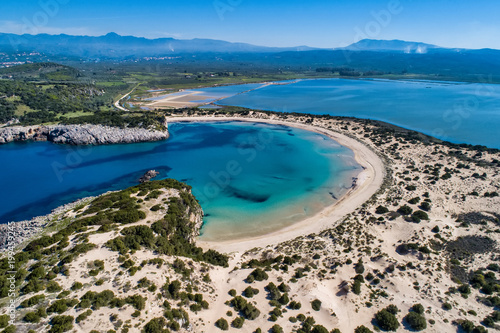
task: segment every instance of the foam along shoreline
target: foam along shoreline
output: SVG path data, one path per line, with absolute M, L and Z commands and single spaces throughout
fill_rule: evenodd
M 344 216 L 352 212 L 369 199 L 382 185 L 385 175 L 385 168 L 381 159 L 368 147 L 354 139 L 336 132 L 315 126 L 274 119 L 231 117 L 216 117 L 210 116 L 202 117 L 197 116 L 193 117 L 168 117 L 166 122 L 205 122 L 232 121 L 258 122 L 299 128 L 322 134 L 327 136 L 353 151 L 356 162 L 363 167 L 363 171 L 358 174 L 355 185 L 332 205 L 325 208 L 315 215 L 278 230 L 258 236 L 221 241 L 205 241 L 198 238 L 197 245 L 205 249 L 212 249 L 226 253 L 237 252 L 241 253 L 253 248 L 273 245 L 299 237 L 304 235 L 318 233 L 326 229 L 330 228 Z

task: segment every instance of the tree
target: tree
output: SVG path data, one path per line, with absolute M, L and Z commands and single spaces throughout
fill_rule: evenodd
M 322 302 L 320 300 L 316 299 L 311 302 L 312 308 L 313 310 L 318 311 L 322 308 L 321 307 Z
M 412 214 L 413 210 L 412 208 L 406 205 L 402 205 L 404 206 L 399 207 L 398 212 L 403 215 L 408 215 Z
M 379 205 L 376 209 L 376 214 L 384 214 L 390 211 L 389 210 L 389 209 L 383 206 Z
M 259 268 L 257 268 L 251 273 L 247 279 L 251 276 L 257 281 L 263 281 L 268 279 L 268 275 L 266 272 Z
M 144 327 L 143 333 L 165 333 L 169 332 L 168 330 L 163 328 L 168 324 L 164 318 L 160 317 L 159 318 L 155 318 L 148 322 Z
M 468 320 L 463 320 L 460 324 L 460 326 L 464 332 L 468 333 L 472 333 L 475 327 L 474 323 Z
M 361 274 L 364 273 L 365 269 L 361 257 L 355 265 L 355 271 L 357 274 Z
M 356 295 L 359 295 L 361 292 L 361 282 L 359 280 L 355 280 L 353 285 L 352 290 Z
M 229 329 L 229 325 L 226 319 L 222 318 L 220 318 L 215 322 L 215 326 L 222 330 L 227 330 Z
M 427 328 L 427 322 L 424 316 L 416 312 L 410 312 L 405 318 L 405 320 L 409 325 L 411 328 L 417 331 L 421 331 Z
M 324 326 L 320 325 L 315 325 L 312 330 L 311 333 L 329 333 L 329 332 Z
M 284 333 L 283 328 L 280 326 L 276 324 L 277 325 L 275 325 L 272 327 L 270 332 L 273 333 Z
M 414 304 L 411 309 L 413 311 L 417 313 L 417 314 L 421 314 L 421 315 L 423 314 L 425 309 L 424 308 L 421 304 L 417 303 L 419 304 Z
M 73 325 L 74 317 L 70 316 L 54 316 L 50 322 L 52 326 L 50 330 L 49 329 L 49 333 L 59 333 L 68 331 L 72 329 Z
M 396 331 L 399 326 L 399 322 L 394 314 L 385 309 L 384 309 L 380 311 L 375 315 L 375 320 L 378 326 L 382 329 L 388 331 Z
M 242 327 L 244 323 L 244 318 L 242 317 L 238 317 L 236 318 L 232 321 L 231 326 L 235 328 L 239 328 L 238 329 Z
M 355 333 L 373 333 L 373 331 L 362 325 L 360 326 L 359 326 L 355 329 Z

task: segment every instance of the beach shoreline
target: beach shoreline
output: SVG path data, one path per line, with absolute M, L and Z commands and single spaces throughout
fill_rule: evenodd
M 204 249 L 211 249 L 227 253 L 238 252 L 244 252 L 257 247 L 263 247 L 280 243 L 308 234 L 315 234 L 332 227 L 346 215 L 352 212 L 372 197 L 382 185 L 385 177 L 385 167 L 383 162 L 377 154 L 368 147 L 355 139 L 331 130 L 312 125 L 289 121 L 274 119 L 248 118 L 231 116 L 231 117 L 198 116 L 184 117 L 167 117 L 167 122 L 173 123 L 178 122 L 204 122 L 237 121 L 281 125 L 303 129 L 324 135 L 353 151 L 355 160 L 364 169 L 357 176 L 356 185 L 350 189 L 337 201 L 314 215 L 303 220 L 275 231 L 257 236 L 220 241 L 208 241 L 198 238 L 196 244 Z

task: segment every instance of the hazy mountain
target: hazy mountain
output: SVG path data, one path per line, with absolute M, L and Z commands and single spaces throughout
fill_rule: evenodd
M 285 48 L 256 46 L 244 43 L 233 43 L 225 41 L 206 39 L 181 40 L 170 38 L 149 39 L 140 37 L 126 36 L 121 36 L 115 33 L 110 33 L 104 36 L 95 37 L 87 36 L 53 35 L 42 34 L 36 35 L 17 35 L 0 33 L 0 51 L 8 52 L 17 51 L 34 51 L 56 55 L 87 57 L 109 57 L 113 58 L 147 56 L 170 55 L 184 53 L 204 53 L 208 52 L 223 53 L 270 53 L 288 51 L 306 51 L 315 49 L 306 46 L 290 47 Z
M 422 54 L 426 53 L 430 50 L 435 49 L 445 49 L 435 45 L 417 42 L 411 42 L 399 40 L 385 40 L 363 39 L 344 48 L 339 48 L 343 50 L 356 51 L 377 51 L 381 52 L 388 51 L 394 52 L 413 53 Z
M 37 62 L 53 61 L 63 63 L 67 60 L 77 62 L 88 59 L 134 60 L 146 57 L 176 57 L 171 62 L 180 65 L 188 65 L 192 68 L 216 68 L 223 71 L 229 68 L 245 69 L 282 69 L 305 70 L 344 68 L 352 69 L 353 76 L 356 72 L 433 74 L 443 78 L 459 78 L 468 80 L 485 82 L 491 80 L 500 81 L 500 50 L 487 49 L 473 50 L 454 48 L 443 48 L 435 45 L 397 40 L 378 40 L 364 39 L 345 48 L 335 49 L 316 49 L 305 46 L 284 48 L 256 46 L 249 44 L 207 39 L 180 40 L 172 38 L 149 39 L 130 36 L 120 36 L 112 32 L 101 37 L 57 35 L 17 35 L 0 33 L 0 53 L 10 53 L 22 51 L 35 51 L 42 54 Z

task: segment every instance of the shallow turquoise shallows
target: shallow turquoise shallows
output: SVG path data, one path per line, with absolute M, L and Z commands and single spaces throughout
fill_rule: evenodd
M 500 85 L 488 84 L 487 78 L 482 78 L 484 83 L 474 84 L 432 81 L 403 81 L 364 79 L 357 80 L 335 79 L 304 80 L 286 85 L 272 85 L 222 100 L 218 104 L 239 106 L 258 109 L 285 112 L 296 112 L 365 118 L 385 121 L 406 128 L 418 131 L 452 142 L 487 146 L 491 148 L 500 148 L 500 137 L 499 133 L 500 123 Z
M 0 218 L 2 222 L 21 220 L 48 213 L 53 208 L 83 197 L 101 194 L 107 191 L 123 189 L 138 183 L 138 178 L 148 170 L 154 169 L 160 172 L 160 178 L 175 178 L 191 185 L 207 216 L 202 231 L 202 239 L 209 240 L 231 239 L 268 232 L 310 216 L 331 204 L 350 187 L 352 180 L 360 171 L 360 166 L 355 162 L 353 152 L 323 135 L 295 128 L 275 125 L 235 122 L 213 123 L 175 123 L 168 125 L 172 136 L 168 141 L 137 144 L 84 147 L 79 148 L 48 143 L 14 143 L 0 146 L 0 165 L 2 196 L 0 207 Z

